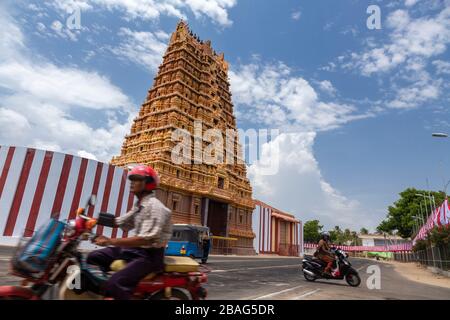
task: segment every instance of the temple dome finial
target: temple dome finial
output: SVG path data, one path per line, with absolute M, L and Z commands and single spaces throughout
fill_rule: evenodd
M 182 28 L 188 27 L 187 23 L 185 22 L 183 18 L 180 18 L 180 19 L 177 24 L 177 29 Z

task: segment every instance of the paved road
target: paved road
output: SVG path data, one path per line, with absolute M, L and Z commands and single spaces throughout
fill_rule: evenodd
M 311 283 L 306 281 L 299 267 L 302 259 L 286 258 L 248 258 L 214 257 L 207 264 L 212 270 L 209 276 L 209 299 L 255 299 L 259 300 L 270 299 L 294 299 L 298 300 L 309 299 L 379 299 L 383 300 L 398 299 L 445 299 L 450 300 L 450 289 L 422 284 L 408 280 L 393 270 L 393 266 L 367 259 L 350 259 L 354 267 L 359 270 L 362 280 L 361 287 L 353 288 L 347 285 L 345 281 L 317 280 Z M 368 289 L 366 283 L 367 279 L 371 274 L 367 273 L 367 266 L 375 264 L 380 267 L 381 275 L 381 289 Z
M 411 299 L 450 299 L 450 289 L 427 285 L 408 280 L 396 272 L 391 265 L 386 264 L 366 259 L 350 259 L 355 268 L 359 270 L 362 281 L 361 286 L 357 288 L 350 287 L 343 281 L 337 281 L 317 280 L 313 283 L 305 281 L 300 267 L 301 259 L 297 258 L 267 257 L 246 257 L 212 256 L 206 265 L 211 269 L 207 286 L 209 294 L 208 299 L 240 299 L 244 300 L 287 299 L 301 300 L 306 299 Z M 19 278 L 13 278 L 7 273 L 10 250 L 0 247 L 0 284 L 18 284 Z M 367 266 L 377 264 L 381 271 L 381 289 L 368 289 L 366 285 L 367 278 L 372 274 L 367 274 Z

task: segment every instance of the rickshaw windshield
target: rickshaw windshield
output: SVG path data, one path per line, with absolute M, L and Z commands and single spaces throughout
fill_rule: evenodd
M 171 241 L 180 241 L 197 242 L 198 240 L 198 232 L 194 230 L 186 229 L 174 229 L 172 233 Z

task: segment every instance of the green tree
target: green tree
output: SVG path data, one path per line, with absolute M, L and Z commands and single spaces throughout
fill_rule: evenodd
M 307 242 L 318 242 L 320 239 L 320 234 L 322 230 L 323 226 L 321 225 L 319 220 L 309 220 L 311 221 L 306 221 L 304 225 L 304 241 Z
M 333 244 L 342 245 L 359 245 L 359 241 L 358 237 L 357 232 L 353 231 L 348 228 L 346 228 L 343 232 L 340 226 L 335 226 L 334 229 L 333 229 L 329 231 L 330 235 L 330 239 Z
M 346 228 L 344 231 L 343 238 L 342 240 L 343 244 L 347 244 L 347 242 L 351 242 L 353 238 L 352 235 L 352 233 L 350 229 Z
M 399 194 L 400 198 L 392 205 L 388 207 L 388 211 L 387 218 L 381 222 L 377 228 L 378 232 L 384 232 L 391 233 L 395 230 L 398 230 L 398 235 L 405 238 L 412 236 L 414 223 L 414 216 L 420 216 L 420 205 L 427 211 L 422 214 L 425 221 L 430 213 L 430 199 L 419 196 L 418 194 L 423 194 L 427 196 L 429 194 L 434 197 L 436 205 L 439 206 L 444 201 L 445 197 L 444 192 L 430 192 L 423 190 L 418 190 L 414 188 L 408 188 Z
M 334 229 L 329 231 L 330 236 L 330 240 L 332 243 L 339 244 L 342 239 L 342 231 L 339 226 L 335 226 Z
M 364 228 L 361 228 L 360 230 L 360 234 L 365 235 L 367 235 L 369 233 L 368 229 Z
M 361 245 L 360 240 L 359 240 L 357 232 L 353 231 L 351 233 L 351 239 L 352 245 Z

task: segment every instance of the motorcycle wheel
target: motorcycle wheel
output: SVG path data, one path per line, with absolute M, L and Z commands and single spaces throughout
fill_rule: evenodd
M 361 282 L 361 280 L 360 276 L 356 273 L 348 273 L 345 277 L 346 282 L 350 285 L 350 286 L 355 287 L 359 286 Z
M 191 298 L 185 293 L 181 290 L 174 288 L 171 291 L 171 297 L 166 297 L 165 294 L 164 290 L 162 290 L 153 295 L 148 299 L 153 300 L 191 300 Z
M 312 282 L 316 280 L 317 278 L 314 276 L 312 276 L 304 272 L 303 271 L 304 278 L 308 281 Z

